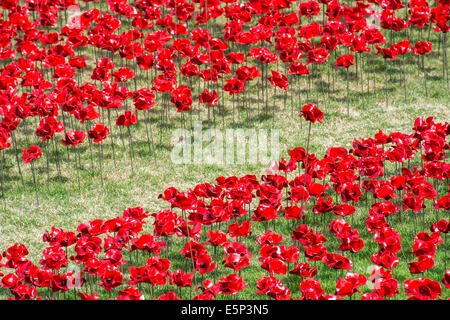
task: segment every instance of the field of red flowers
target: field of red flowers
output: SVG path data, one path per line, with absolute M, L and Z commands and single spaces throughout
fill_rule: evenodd
M 395 0 L 345 1 L 222 0 L 88 1 L 63 0 L 0 0 L 0 62 L 0 113 L 1 195 L 6 210 L 5 171 L 15 170 L 25 189 L 24 166 L 31 168 L 37 206 L 40 201 L 38 190 L 41 172 L 34 167 L 37 160 L 46 158 L 47 186 L 51 183 L 49 171 L 60 173 L 63 162 L 75 161 L 75 181 L 81 194 L 81 145 L 85 144 L 92 168 L 97 167 L 103 189 L 105 160 L 116 164 L 117 148 L 128 149 L 131 173 L 135 172 L 136 144 L 143 142 L 149 154 L 155 154 L 157 134 L 176 126 L 191 128 L 194 115 L 214 128 L 220 121 L 224 127 L 241 120 L 251 128 L 254 117 L 295 117 L 307 127 L 306 145 L 292 147 L 287 158 L 278 159 L 275 166 L 262 175 L 220 176 L 213 182 L 202 182 L 183 192 L 171 186 L 159 194 L 166 207 L 148 209 L 131 207 L 115 218 L 106 220 L 93 217 L 73 230 L 51 225 L 41 239 L 46 245 L 38 262 L 29 259 L 27 245 L 16 243 L 5 249 L 0 258 L 1 291 L 11 299 L 194 299 L 198 300 L 252 298 L 319 300 L 352 299 L 375 300 L 404 298 L 426 300 L 449 299 L 450 273 L 447 264 L 447 241 L 450 207 L 449 123 L 436 121 L 432 115 L 417 118 L 408 132 L 379 132 L 373 137 L 353 140 L 352 148 L 330 147 L 322 157 L 310 151 L 310 134 L 321 134 L 318 126 L 330 110 L 330 101 L 339 98 L 345 106 L 343 116 L 351 117 L 354 93 L 382 95 L 384 107 L 389 107 L 393 89 L 401 90 L 405 100 L 411 95 L 410 82 L 421 82 L 425 98 L 431 94 L 430 81 L 440 81 L 445 103 L 450 106 L 449 93 L 447 33 L 450 29 L 449 0 Z M 415 68 L 417 79 L 408 79 L 406 61 Z M 437 50 L 437 59 L 427 60 Z M 5 168 L 8 159 L 14 168 Z
M 447 267 L 447 234 L 449 230 L 448 212 L 450 208 L 449 185 L 445 183 L 450 171 L 445 154 L 449 147 L 446 138 L 450 133 L 449 124 L 435 123 L 431 117 L 416 119 L 413 134 L 395 132 L 388 135 L 380 131 L 375 137 L 354 141 L 352 150 L 338 147 L 328 149 L 321 159 L 299 147 L 290 150 L 290 158 L 279 161 L 277 171 L 259 178 L 253 175 L 238 177 L 218 177 L 215 184 L 201 183 L 185 193 L 170 187 L 160 195 L 168 204 L 168 208 L 151 214 L 140 207 L 126 209 L 122 216 L 105 221 L 97 219 L 79 225 L 76 231 L 67 231 L 53 227 L 42 236 L 47 244 L 38 265 L 27 259 L 27 246 L 15 244 L 5 251 L 2 267 L 2 287 L 9 289 L 14 299 L 57 298 L 64 297 L 99 300 L 101 296 L 118 299 L 177 299 L 181 298 L 212 299 L 225 295 L 238 296 L 240 291 L 248 289 L 275 299 L 292 299 L 294 292 L 301 299 L 340 299 L 357 295 L 362 299 L 378 299 L 395 298 L 402 289 L 410 299 L 440 299 L 450 284 L 450 271 Z M 371 272 L 369 277 L 355 271 L 354 258 L 366 245 L 361 236 L 362 232 L 370 234 L 377 245 L 370 256 Z M 243 278 L 253 259 L 264 272 L 252 289 Z M 415 221 L 414 230 L 408 230 L 406 236 L 414 239 L 411 247 L 402 246 L 402 236 L 395 227 L 411 219 Z M 302 114 L 311 123 L 321 119 L 321 111 L 314 106 L 305 106 Z M 335 272 L 336 283 L 334 292 L 325 292 L 321 286 L 321 279 Z M 412 277 L 402 282 L 396 279 L 395 272 L 400 264 L 406 264 Z M 365 214 L 354 218 L 356 205 L 362 201 L 366 207 Z M 423 165 L 410 168 L 406 164 L 418 156 Z M 142 233 L 143 225 L 151 221 L 154 233 Z M 362 219 L 366 227 L 358 229 L 353 227 L 355 219 Z M 337 250 L 326 244 L 336 237 L 340 243 Z M 386 174 L 387 162 L 395 163 L 396 171 Z M 360 296 L 360 288 L 372 282 L 371 289 Z M 265 229 L 259 236 L 250 237 L 257 227 Z M 294 275 L 301 282 L 293 287 L 289 275 Z M 67 270 L 72 261 L 78 268 Z M 412 254 L 413 259 L 406 259 L 405 251 Z M 319 263 L 327 266 L 326 270 L 318 268 Z

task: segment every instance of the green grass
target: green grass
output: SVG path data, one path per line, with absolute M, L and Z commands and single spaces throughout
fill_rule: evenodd
M 56 134 L 57 159 L 52 143 L 48 145 L 48 159 L 45 150 L 45 145 L 33 135 L 37 123 L 32 119 L 26 119 L 20 126 L 17 137 L 19 156 L 23 147 L 38 143 L 42 148 L 45 156 L 34 163 L 38 181 L 37 190 L 38 206 L 30 166 L 19 161 L 24 182 L 23 186 L 15 158 L 14 147 L 5 151 L 4 176 L 4 202 L 0 212 L 0 253 L 16 242 L 26 244 L 30 252 L 29 258 L 37 264 L 46 245 L 42 242 L 42 234 L 53 226 L 72 232 L 80 223 L 96 219 L 108 219 L 121 215 L 125 208 L 139 206 L 153 213 L 170 207 L 157 196 L 171 185 L 184 192 L 202 182 L 214 183 L 216 177 L 251 174 L 262 175 L 267 164 L 249 165 L 174 165 L 170 159 L 172 131 L 181 127 L 181 118 L 171 103 L 163 103 L 159 94 L 158 103 L 149 113 L 154 151 L 150 153 L 142 112 L 137 112 L 141 121 L 131 129 L 134 149 L 134 175 L 131 172 L 127 132 L 113 127 L 116 163 L 114 167 L 109 137 L 103 144 L 103 190 L 101 184 L 97 145 L 92 145 L 92 156 L 88 142 L 79 147 L 81 162 L 79 173 L 81 193 L 78 188 L 75 152 L 70 148 L 69 158 L 66 150 L 60 143 L 63 133 Z M 307 86 L 307 78 L 301 76 L 297 81 L 289 74 L 290 85 L 287 93 L 279 89 L 269 89 L 269 113 L 264 115 L 264 105 L 258 103 L 260 78 L 253 80 L 247 88 L 245 99 L 239 98 L 233 113 L 232 101 L 226 92 L 216 108 L 210 108 L 210 122 L 207 107 L 198 104 L 197 87 L 203 88 L 203 82 L 193 84 L 194 91 L 192 116 L 186 115 L 185 119 L 188 130 L 192 121 L 202 120 L 204 131 L 209 127 L 226 128 L 250 128 L 278 129 L 280 134 L 280 157 L 287 157 L 289 149 L 299 146 L 306 146 L 307 126 L 298 116 L 301 107 L 307 103 L 317 104 L 326 114 L 322 124 L 314 124 L 311 132 L 310 151 L 322 158 L 327 148 L 335 146 L 350 148 L 354 139 L 374 136 L 380 129 L 387 133 L 398 131 L 410 133 L 415 119 L 419 116 L 434 116 L 436 121 L 444 122 L 450 119 L 450 96 L 442 77 L 442 51 L 437 50 L 426 56 L 428 97 L 425 96 L 423 73 L 418 69 L 416 57 L 409 53 L 406 60 L 407 95 L 405 99 L 400 77 L 398 61 L 388 62 L 388 105 L 385 101 L 384 61 L 380 56 L 371 57 L 374 67 L 367 65 L 367 54 L 363 59 L 363 79 L 353 66 L 350 70 L 350 113 L 348 117 L 345 70 L 336 70 L 334 89 L 326 65 L 316 68 L 314 75 L 322 75 L 311 79 L 311 90 Z M 254 299 L 265 298 L 255 294 L 257 279 L 268 274 L 260 268 L 259 251 L 255 238 L 265 232 L 262 223 L 252 222 L 253 233 L 246 243 L 253 255 L 250 266 L 240 272 L 249 287 L 239 294 L 239 298 Z M 365 244 L 364 249 L 355 255 L 355 271 L 369 276 L 370 255 L 378 250 L 372 234 L 365 233 L 366 204 L 363 200 L 358 206 L 352 226 L 358 229 Z M 391 218 L 392 225 L 402 236 L 402 244 L 408 261 L 415 260 L 409 252 L 412 248 L 414 221 L 408 212 L 401 223 L 397 216 Z M 336 274 L 319 261 L 317 277 L 326 293 L 334 293 Z M 400 252 L 400 263 L 393 275 L 399 282 L 400 294 L 395 299 L 405 299 L 403 282 L 411 276 Z M 438 281 L 443 277 L 443 245 L 438 245 L 436 265 L 425 276 Z M 277 276 L 290 287 L 294 298 L 300 297 L 298 276 Z M 291 245 L 288 234 L 293 230 L 283 219 L 277 219 L 275 229 L 285 235 L 285 245 Z M 178 267 L 184 267 L 184 262 L 178 252 L 180 245 L 172 244 L 172 272 Z M 89 55 L 89 69 L 82 74 L 85 81 L 89 81 L 94 55 L 82 49 L 76 53 Z M 339 241 L 332 235 L 327 235 L 329 252 L 338 252 Z M 146 72 L 140 72 L 137 87 L 152 87 L 145 78 Z M 425 230 L 435 221 L 434 213 L 427 209 Z M 220 265 L 218 278 L 233 272 Z M 168 113 L 167 125 L 161 127 L 164 107 Z M 269 67 L 284 73 L 285 65 L 281 63 Z M 433 48 L 437 48 L 438 36 L 432 32 Z M 156 288 L 155 297 L 170 290 Z M 152 225 L 149 219 L 144 232 L 152 232 Z M 8 297 L 8 292 L 0 288 L 0 298 Z M 67 125 L 68 130 L 81 129 L 80 125 Z M 409 39 L 418 39 L 418 33 L 414 29 Z M 442 299 L 450 297 L 448 290 L 443 289 Z M 315 232 L 322 231 L 321 223 L 314 227 Z M 189 291 L 183 291 L 183 298 L 189 298 Z M 327 224 L 337 216 L 328 215 Z M 146 298 L 150 298 L 148 288 L 144 287 Z M 307 223 L 314 225 L 312 217 L 308 216 Z M 127 86 L 134 89 L 132 79 Z M 363 293 L 370 291 L 367 287 L 362 287 Z M 55 169 L 59 162 L 61 174 Z M 440 196 L 445 193 L 441 184 Z M 145 258 L 141 256 L 139 261 L 142 265 Z M 115 58 L 116 67 L 121 63 Z M 206 229 L 201 241 L 205 241 Z M 117 118 L 114 111 L 111 118 Z M 399 41 L 403 35 L 393 40 Z M 215 86 L 207 86 L 211 91 Z M 28 139 L 24 134 L 28 130 Z M 305 261 L 301 254 L 300 261 Z

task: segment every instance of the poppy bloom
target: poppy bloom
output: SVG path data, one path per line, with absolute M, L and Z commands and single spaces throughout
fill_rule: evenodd
M 311 278 L 315 276 L 317 273 L 317 269 L 315 265 L 312 269 L 309 264 L 305 262 L 306 263 L 299 263 L 293 268 L 295 269 L 290 270 L 289 273 L 292 274 L 303 277 L 304 278 Z
M 283 236 L 281 235 L 276 234 L 274 231 L 269 230 L 264 234 L 258 237 L 257 236 L 257 241 L 261 246 L 265 244 L 274 245 L 281 243 L 282 239 L 283 241 Z
M 238 291 L 243 290 L 248 287 L 247 286 L 243 279 L 239 275 L 235 274 L 231 274 L 229 275 L 224 277 L 220 279 L 218 283 L 219 287 L 219 292 L 226 294 L 236 295 Z
M 288 80 L 286 76 L 277 72 L 277 71 L 272 70 L 272 76 L 271 76 L 267 78 L 271 83 L 274 87 L 275 86 L 282 88 L 285 92 L 287 90 L 288 82 Z
M 92 129 L 87 131 L 88 135 L 88 138 L 93 139 L 94 142 L 97 143 L 105 139 L 110 132 L 109 128 L 105 125 L 100 123 L 96 123 L 92 128 Z
M 297 61 L 295 61 L 290 65 L 288 69 L 288 73 L 298 75 L 307 74 L 305 75 L 310 74 L 308 67 L 302 63 Z
M 123 275 L 121 272 L 114 270 L 104 270 L 100 275 L 100 280 L 102 281 L 99 285 L 109 292 L 112 289 L 117 287 L 123 283 Z
M 120 115 L 119 116 L 116 120 L 116 125 L 119 126 L 128 126 L 136 124 L 138 120 L 136 114 L 132 112 L 127 110 L 124 114 Z
M 360 292 L 358 288 L 358 287 L 363 285 L 367 283 L 367 279 L 364 275 L 355 273 L 347 273 L 345 277 L 346 278 L 339 278 L 338 282 L 336 286 L 336 294 L 341 297 L 354 295 L 353 294 L 356 292 Z
M 65 138 L 61 141 L 64 146 L 68 146 L 70 145 L 75 146 L 81 143 L 83 143 L 86 136 L 86 134 L 82 131 L 67 131 L 65 135 Z
M 300 114 L 300 117 L 304 117 L 306 121 L 311 121 L 309 122 L 314 123 L 318 120 L 321 124 L 324 116 L 323 112 L 316 106 L 312 104 L 306 104 L 308 105 L 304 105 Z
M 223 262 L 225 266 L 231 268 L 236 271 L 238 271 L 243 268 L 250 266 L 250 259 L 253 255 L 248 251 L 246 246 L 239 242 L 233 242 L 225 244 L 223 250 L 224 254 L 223 258 Z
M 269 272 L 269 274 L 286 274 L 287 272 L 287 265 L 280 259 L 278 258 L 268 257 L 263 260 L 261 267 Z
M 220 230 L 215 231 L 215 232 L 211 230 L 208 230 L 207 234 L 209 238 L 209 241 L 205 242 L 205 245 L 209 245 L 210 244 L 214 246 L 221 246 L 227 243 L 227 234 Z
M 37 129 L 36 130 L 36 134 L 37 136 L 42 138 L 42 141 L 46 142 L 45 141 L 53 139 L 53 136 L 55 133 L 63 131 L 64 127 L 61 121 L 57 121 L 56 118 L 52 117 L 46 117 L 41 120 Z
M 223 88 L 223 90 L 229 92 L 229 95 L 232 95 L 236 93 L 239 93 L 245 90 L 244 82 L 236 78 L 232 78 L 227 80 Z
M 408 299 L 410 300 L 434 300 L 443 293 L 439 282 L 435 281 L 425 278 L 419 278 L 413 280 L 409 279 L 404 282 L 404 286 L 406 295 L 413 296 Z
M 336 61 L 335 68 L 339 68 L 343 67 L 347 68 L 352 65 L 355 65 L 354 60 L 354 56 L 351 54 L 347 54 L 349 55 L 344 55 L 339 57 Z
M 247 237 L 252 234 L 252 231 L 250 231 L 251 227 L 251 222 L 247 220 L 245 220 L 240 226 L 237 221 L 234 223 L 229 225 L 228 232 L 231 238 L 232 237 Z
M 422 41 L 418 41 L 414 46 L 413 50 L 413 54 L 416 55 L 422 55 L 426 53 L 431 52 L 432 48 L 432 43 L 430 42 Z
M 286 288 L 281 282 L 281 281 L 273 276 L 267 276 L 257 280 L 257 289 L 258 289 L 255 293 L 259 294 L 263 294 L 273 298 L 277 300 L 291 300 L 290 292 L 289 288 Z
M 199 102 L 202 103 L 206 103 L 209 105 L 216 105 L 218 101 L 218 95 L 216 91 L 217 90 L 214 90 L 210 93 L 206 88 L 205 91 L 200 94 L 199 98 Z
M 187 110 L 189 111 L 193 101 L 192 98 L 192 93 L 188 86 L 184 85 L 181 85 L 172 91 L 172 97 L 170 101 L 176 106 L 177 110 L 177 112 L 181 112 Z
M 179 287 L 192 287 L 191 283 L 193 278 L 193 273 L 189 273 L 187 274 L 183 271 L 179 269 L 174 272 L 169 274 L 169 283 L 173 285 L 175 285 Z
M 326 292 L 322 289 L 321 284 L 318 280 L 314 279 L 305 279 L 300 282 L 300 290 L 302 294 L 302 299 L 307 300 L 317 300 Z
M 352 268 L 352 262 L 347 258 L 339 254 L 333 253 L 327 253 L 321 260 L 331 268 L 336 269 L 341 269 L 348 270 Z
M 119 295 L 116 300 L 144 300 L 144 295 L 141 293 L 140 293 L 138 288 L 136 287 L 129 287 L 129 288 L 119 291 Z
M 115 82 L 125 82 L 130 79 L 134 78 L 136 76 L 133 71 L 130 68 L 124 67 L 122 68 L 121 68 L 117 71 L 113 73 L 114 78 Z
M 163 294 L 156 299 L 159 300 L 182 300 L 181 298 L 177 297 L 175 292 L 171 291 L 164 294 Z
M 433 232 L 437 232 L 448 233 L 450 229 L 450 222 L 449 220 L 441 219 L 431 226 L 430 229 Z
M 25 163 L 29 163 L 33 160 L 42 157 L 42 152 L 39 146 L 37 145 L 33 145 L 29 148 L 23 148 L 23 160 Z
M 306 210 L 306 208 L 307 207 L 303 206 L 301 208 L 297 206 L 290 206 L 285 208 L 285 218 L 289 220 L 290 219 L 294 219 L 298 220 L 302 218 L 302 212 Z

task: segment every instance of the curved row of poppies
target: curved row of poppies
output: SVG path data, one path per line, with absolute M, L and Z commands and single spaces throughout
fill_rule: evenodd
M 222 110 L 225 104 L 224 91 L 231 95 L 245 93 L 247 84 L 260 76 L 263 97 L 257 99 L 268 105 L 268 84 L 286 90 L 289 84 L 287 75 L 279 72 L 278 64 L 284 65 L 287 73 L 293 75 L 309 75 L 313 66 L 336 62 L 334 68 L 348 67 L 355 64 L 353 53 L 374 53 L 388 60 L 394 60 L 411 52 L 418 56 L 431 52 L 430 31 L 442 33 L 443 80 L 448 79 L 447 56 L 447 33 L 449 29 L 449 1 L 439 0 L 434 5 L 424 0 L 409 1 L 406 7 L 399 1 L 357 1 L 355 6 L 346 6 L 335 0 L 302 2 L 292 1 L 261 0 L 242 3 L 235 1 L 138 1 L 133 4 L 123 1 L 107 1 L 108 13 L 95 8 L 81 11 L 78 2 L 71 0 L 27 2 L 23 5 L 16 1 L 2 1 L 1 33 L 2 45 L 0 58 L 3 62 L 0 79 L 1 103 L 0 149 L 8 148 L 18 138 L 11 136 L 28 117 L 40 120 L 35 132 L 42 141 L 53 140 L 55 133 L 64 131 L 63 145 L 75 145 L 85 141 L 86 133 L 81 130 L 83 122 L 98 121 L 86 135 L 98 143 L 113 129 L 110 115 L 112 110 L 116 111 L 116 126 L 130 126 L 138 121 L 137 112 L 151 109 L 159 102 L 166 108 L 170 101 L 179 112 L 191 110 L 195 90 L 199 101 L 214 107 L 222 99 Z M 394 44 L 392 35 L 409 28 L 420 30 L 420 38 L 412 45 L 407 38 Z M 83 50 L 93 57 L 93 66 L 86 64 L 87 57 L 78 52 Z M 138 89 L 137 79 L 138 75 L 146 84 Z M 134 113 L 128 109 L 130 99 L 135 107 Z M 426 40 L 421 32 L 425 27 L 429 32 Z M 369 21 L 374 18 L 381 22 L 379 27 Z M 388 41 L 384 33 L 390 33 L 389 46 L 384 47 Z M 109 129 L 106 125 L 105 110 L 108 114 Z M 400 18 L 404 8 L 406 19 Z M 86 76 L 96 83 L 86 82 Z M 124 110 L 120 116 L 116 110 Z
M 170 187 L 158 196 L 169 204 L 170 208 L 151 213 L 139 207 L 126 209 L 122 216 L 107 220 L 96 219 L 79 225 L 75 233 L 53 227 L 43 235 L 43 241 L 48 244 L 38 265 L 27 258 L 28 251 L 25 245 L 16 243 L 3 253 L 1 285 L 16 299 L 61 298 L 60 293 L 71 293 L 82 299 L 116 298 L 121 299 L 179 299 L 183 295 L 192 299 L 213 299 L 222 295 L 236 295 L 244 289 L 276 299 L 292 299 L 295 291 L 301 299 L 339 299 L 358 296 L 362 299 L 397 298 L 401 290 L 412 299 L 431 299 L 446 298 L 445 291 L 450 285 L 450 271 L 447 267 L 447 234 L 449 230 L 450 194 L 449 184 L 450 164 L 446 163 L 446 152 L 449 148 L 450 125 L 419 117 L 415 122 L 412 135 L 399 132 L 385 134 L 380 130 L 374 137 L 353 141 L 353 148 L 331 147 L 321 159 L 300 146 L 289 151 L 289 159 L 281 159 L 273 172 L 258 178 L 254 175 L 218 177 L 215 183 L 200 183 L 186 193 Z M 354 272 L 354 256 L 365 247 L 361 234 L 371 233 L 378 248 L 365 263 L 372 271 L 370 276 Z M 412 248 L 403 248 L 401 235 L 392 224 L 393 216 L 403 219 L 417 221 L 413 230 L 408 230 L 408 236 L 414 235 Z M 265 275 L 259 278 L 255 288 L 249 288 L 245 281 L 247 274 L 257 273 L 251 264 L 257 258 Z M 311 123 L 321 120 L 322 114 L 316 106 L 305 105 L 301 115 Z M 405 258 L 411 277 L 402 283 L 394 277 L 394 271 L 399 268 L 401 258 Z M 335 292 L 324 292 L 321 282 L 333 269 L 336 273 Z M 298 276 L 301 280 L 297 287 L 283 277 L 288 274 Z M 358 204 L 364 198 L 368 207 L 355 217 Z M 147 217 L 153 224 L 153 230 L 148 233 L 143 232 Z M 417 260 L 407 261 L 403 250 L 410 250 Z M 354 219 L 363 219 L 365 228 L 354 228 Z M 334 237 L 341 241 L 335 253 L 330 244 Z M 372 282 L 372 289 L 361 294 L 361 286 Z M 385 172 L 391 162 L 397 169 L 389 175 Z M 431 272 L 441 278 L 431 279 L 425 276 Z M 418 165 L 410 169 L 408 163 L 415 159 Z M 347 272 L 344 277 L 338 275 L 338 270 Z M 438 251 L 444 252 L 437 261 Z

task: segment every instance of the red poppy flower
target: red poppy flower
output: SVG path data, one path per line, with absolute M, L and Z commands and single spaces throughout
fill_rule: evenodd
M 411 274 L 422 274 L 427 270 L 432 268 L 435 264 L 433 259 L 428 256 L 424 255 L 420 255 L 418 261 L 408 262 L 408 264 L 409 270 Z
M 100 275 L 100 280 L 102 281 L 99 285 L 109 292 L 110 291 L 114 288 L 115 288 L 121 285 L 123 280 L 123 275 L 120 271 L 112 270 L 104 270 Z
M 335 269 L 339 269 L 350 270 L 352 267 L 352 262 L 347 258 L 339 254 L 333 253 L 327 253 L 321 260 L 331 268 Z
M 247 67 L 249 66 L 240 66 L 236 71 L 236 75 L 238 79 L 244 82 L 252 80 L 257 77 L 261 77 L 261 74 L 258 68 L 255 66 Z
M 432 48 L 432 42 L 420 41 L 414 45 L 413 51 L 414 55 L 422 55 L 426 53 L 431 52 Z
M 441 282 L 443 283 L 445 288 L 448 289 L 450 288 L 450 269 L 447 269 L 444 275 L 444 277 Z
M 132 112 L 127 110 L 124 114 L 120 115 L 119 116 L 116 120 L 116 125 L 119 126 L 128 126 L 136 124 L 138 120 L 136 114 Z
M 42 152 L 39 146 L 37 145 L 33 145 L 29 148 L 23 148 L 23 160 L 25 163 L 29 163 L 33 160 L 42 157 Z
M 179 269 L 174 272 L 169 274 L 169 283 L 173 285 L 175 285 L 181 288 L 182 287 L 192 287 L 192 285 L 193 273 L 187 273 L 189 274 L 184 273 L 184 271 Z
M 179 297 L 177 297 L 175 292 L 171 291 L 164 294 L 163 294 L 156 299 L 159 300 L 183 300 Z
M 232 95 L 236 93 L 239 93 L 245 90 L 244 82 L 236 78 L 232 78 L 227 80 L 223 88 L 223 90 L 229 92 L 229 95 Z
M 405 54 L 411 52 L 411 45 L 409 41 L 408 40 L 405 40 L 401 41 L 397 42 L 399 43 L 392 44 L 391 48 L 392 47 L 398 54 Z
M 172 92 L 172 96 L 171 101 L 175 106 L 177 108 L 177 112 L 181 112 L 187 110 L 189 111 L 193 101 L 192 98 L 192 93 L 188 86 L 184 85 L 182 85 L 173 90 Z
M 318 120 L 321 124 L 324 116 L 323 112 L 316 106 L 311 104 L 308 104 L 304 105 L 300 114 L 300 117 L 304 117 L 306 121 L 311 121 L 309 122 L 314 123 Z
M 356 292 L 360 292 L 358 288 L 358 287 L 366 284 L 367 280 L 367 279 L 364 275 L 355 273 L 347 273 L 345 277 L 346 278 L 339 278 L 339 279 L 336 286 L 336 294 L 341 297 L 354 295 L 353 294 Z
M 376 55 L 381 55 L 383 58 L 393 60 L 397 60 L 397 50 L 396 52 L 395 48 L 382 48 L 375 44 L 375 49 L 376 47 L 377 51 L 375 54 Z
M 430 229 L 433 232 L 437 232 L 448 233 L 450 229 L 450 222 L 449 220 L 441 219 L 431 226 Z
M 310 74 L 309 70 L 307 66 L 300 62 L 294 62 L 289 66 L 288 71 L 288 73 L 297 75 L 306 74 Z
M 334 205 L 332 209 L 334 214 L 342 216 L 346 216 L 354 214 L 356 210 L 354 206 L 347 204 L 344 204 L 340 205 Z
M 300 282 L 300 290 L 302 294 L 302 299 L 307 300 L 317 300 L 322 296 L 324 295 L 325 291 L 322 289 L 321 284 L 318 280 L 314 279 L 305 279 Z
M 62 123 L 63 122 L 58 121 L 53 117 L 47 117 L 45 118 L 44 118 L 40 121 L 39 126 L 36 130 L 36 134 L 37 136 L 42 138 L 42 141 L 46 142 L 45 141 L 53 139 L 53 136 L 55 133 L 63 131 L 64 127 Z
M 287 265 L 280 259 L 278 258 L 268 257 L 263 260 L 261 267 L 269 272 L 269 274 L 286 274 L 287 272 Z
M 280 235 L 277 234 L 273 231 L 269 230 L 264 234 L 258 237 L 257 236 L 257 241 L 261 246 L 265 244 L 274 245 L 281 243 L 283 239 L 283 237 L 280 233 Z
M 229 225 L 228 230 L 230 237 L 247 237 L 252 234 L 252 231 L 250 231 L 251 227 L 251 222 L 248 220 L 243 221 L 241 225 L 240 226 L 238 222 L 236 219 L 235 223 Z
M 354 56 L 351 54 L 347 54 L 349 55 L 344 55 L 339 57 L 336 61 L 335 68 L 339 68 L 343 67 L 347 68 L 352 65 L 355 65 L 354 60 Z
M 62 247 L 58 246 L 52 246 L 44 249 L 43 254 L 43 259 L 42 259 L 38 262 L 45 267 L 45 268 L 57 270 L 61 269 L 63 267 L 67 266 L 67 262 L 66 253 L 64 249 Z
M 65 135 L 65 138 L 61 141 L 64 146 L 68 146 L 70 145 L 75 146 L 81 143 L 83 143 L 86 136 L 86 134 L 82 131 L 67 131 Z
M 210 244 L 214 246 L 221 246 L 227 243 L 227 234 L 220 230 L 215 231 L 209 230 L 208 229 L 207 234 L 209 238 L 209 241 L 205 242 L 205 245 L 209 245 Z
M 13 273 L 8 273 L 10 274 L 6 274 L 2 279 L 2 283 L 1 283 L 3 288 L 12 289 L 16 288 L 17 286 L 21 284 L 21 282 L 19 278 Z
M 138 250 L 149 252 L 153 253 L 157 255 L 161 253 L 161 249 L 168 244 L 162 241 L 155 241 L 153 236 L 149 234 L 144 234 L 137 238 L 132 238 L 131 243 L 132 241 L 132 247 L 131 245 L 130 252 L 131 252 L 137 249 Z
M 92 130 L 88 130 L 87 132 L 90 139 L 93 139 L 94 142 L 97 143 L 105 139 L 110 132 L 109 128 L 105 125 L 100 123 L 98 123 L 93 126 Z
M 308 1 L 304 2 L 301 2 L 298 7 L 299 11 L 299 16 L 306 16 L 304 17 L 309 18 L 312 16 L 317 16 L 319 13 L 321 9 L 320 10 L 320 6 L 317 2 L 313 1 Z
M 237 295 L 236 294 L 239 290 L 243 290 L 248 287 L 247 286 L 243 279 L 244 278 L 242 278 L 236 274 L 230 274 L 230 275 L 220 278 L 218 284 L 219 292 L 225 294 Z
M 257 289 L 254 293 L 266 295 L 274 299 L 279 300 L 291 300 L 290 292 L 289 288 L 286 288 L 281 282 L 281 281 L 273 276 L 267 276 L 257 280 Z
M 313 49 L 309 50 L 307 54 L 307 63 L 315 63 L 320 64 L 326 62 L 330 54 L 329 53 L 326 49 L 321 47 L 322 48 Z
M 287 90 L 288 84 L 288 80 L 286 76 L 277 72 L 277 71 L 272 70 L 272 76 L 271 76 L 267 78 L 271 83 L 274 87 L 275 86 L 282 88 L 285 92 Z
M 125 82 L 130 79 L 134 78 L 136 76 L 133 71 L 129 68 L 125 67 L 122 67 L 117 71 L 113 73 L 113 75 L 116 83 L 117 82 Z
M 439 282 L 435 281 L 425 278 L 419 278 L 413 280 L 409 279 L 404 282 L 404 286 L 406 295 L 410 295 L 412 296 L 409 300 L 413 299 L 416 300 L 434 300 L 443 293 Z
M 288 273 L 303 277 L 304 278 L 310 278 L 314 277 L 317 273 L 317 269 L 315 265 L 312 269 L 309 264 L 305 262 L 306 263 L 299 263 Z
M 209 105 L 216 105 L 218 101 L 218 95 L 216 91 L 217 90 L 214 90 L 210 93 L 206 88 L 205 91 L 200 94 L 199 98 L 199 102 L 202 103 L 206 103 Z
M 246 246 L 239 242 L 232 242 L 224 245 L 223 250 L 224 254 L 223 258 L 223 262 L 225 266 L 231 268 L 236 271 L 238 271 L 243 268 L 250 266 L 250 259 L 253 255 L 248 251 Z
M 302 212 L 306 210 L 306 208 L 307 207 L 303 206 L 301 208 L 297 206 L 290 206 L 285 208 L 285 218 L 289 220 L 292 219 L 298 220 L 302 218 Z
M 119 296 L 115 299 L 118 300 L 144 300 L 144 296 L 139 290 L 137 287 L 130 287 L 123 290 L 119 291 Z

